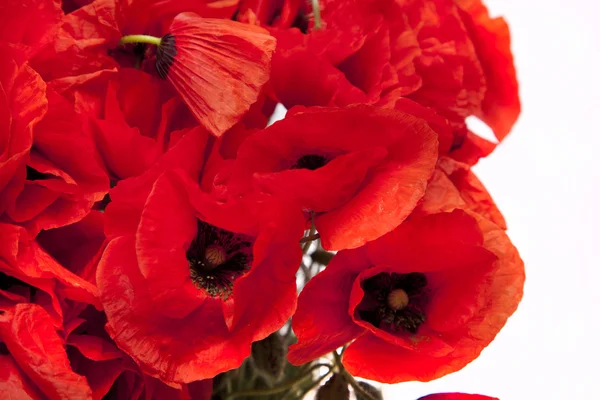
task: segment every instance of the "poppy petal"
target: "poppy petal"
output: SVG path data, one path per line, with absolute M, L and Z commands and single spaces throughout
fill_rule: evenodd
M 213 299 L 205 301 L 202 306 L 184 319 L 172 319 L 155 312 L 156 305 L 145 285 L 143 276 L 137 268 L 137 260 L 135 252 L 135 238 L 131 236 L 117 238 L 111 241 L 108 246 L 98 268 L 98 283 L 108 320 L 107 330 L 122 350 L 129 354 L 137 361 L 144 372 L 168 383 L 189 382 L 212 377 L 219 373 L 240 365 L 250 352 L 249 343 L 245 344 L 229 339 L 228 330 L 222 318 L 205 318 L 204 315 L 217 315 L 221 313 L 220 302 Z
M 43 400 L 43 396 L 35 386 L 31 384 L 28 378 L 18 366 L 13 358 L 9 355 L 0 355 L 0 365 L 3 365 L 0 369 L 0 390 L 10 398 L 19 399 Z
M 354 341 L 345 350 L 343 356 L 343 364 L 350 373 L 355 376 L 384 383 L 395 383 L 414 380 L 423 381 L 429 381 L 454 371 L 450 365 L 449 357 L 433 357 L 418 353 L 399 346 L 394 346 L 372 334 L 365 334 Z
M 19 366 L 46 396 L 51 399 L 91 399 L 91 391 L 84 377 L 74 373 L 71 369 L 64 346 L 64 342 L 58 335 L 50 317 L 41 307 L 34 304 L 19 304 L 12 308 L 3 310 L 0 314 L 0 336 Z
M 184 317 L 198 307 L 205 299 L 201 291 L 195 288 L 190 278 L 189 264 L 186 255 L 186 251 L 196 232 L 197 220 L 185 193 L 171 182 L 168 176 L 164 175 L 157 180 L 144 207 L 136 235 L 136 252 L 140 270 L 145 278 L 145 283 L 154 301 L 159 307 L 157 311 L 174 318 Z M 165 273 L 166 268 L 169 272 Z
M 261 89 L 268 79 L 272 54 L 275 48 L 275 40 L 265 29 L 232 21 L 204 18 L 192 13 L 180 13 L 172 22 L 168 33 L 174 38 L 173 48 L 168 51 L 175 51 L 174 60 L 166 62 L 161 55 L 161 48 L 169 46 L 161 44 L 157 58 L 157 69 L 174 87 L 200 123 L 216 136 L 220 136 L 235 124 L 258 98 Z
M 499 400 L 498 398 L 481 395 L 477 394 L 455 393 L 439 393 L 437 394 L 433 394 L 422 397 L 416 400 Z
M 301 292 L 298 303 L 298 308 L 292 320 L 293 329 L 299 340 L 297 344 L 290 346 L 288 356 L 288 360 L 295 365 L 300 365 L 315 359 L 349 342 L 363 333 L 364 329 L 354 323 L 348 312 L 349 302 L 348 297 L 354 281 L 367 262 L 365 249 L 356 249 L 342 252 L 334 257 L 325 270 L 310 280 Z M 319 312 L 315 312 L 318 308 Z
M 491 18 L 485 5 L 479 0 L 456 0 L 455 2 L 463 12 L 463 20 L 466 28 L 474 45 L 485 74 L 487 87 L 482 104 L 481 112 L 478 116 L 491 127 L 499 141 L 504 139 L 511 130 L 519 115 L 521 108 L 519 96 L 519 90 L 511 47 L 510 35 L 508 26 L 503 18 Z

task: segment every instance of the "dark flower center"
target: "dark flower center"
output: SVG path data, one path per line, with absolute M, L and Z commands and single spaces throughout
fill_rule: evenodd
M 157 49 L 156 54 L 156 69 L 158 74 L 162 79 L 166 79 L 170 68 L 174 61 L 177 54 L 176 42 L 175 38 L 176 37 L 169 33 L 162 37 L 160 44 Z
M 298 28 L 303 34 L 307 34 L 309 30 L 309 19 L 307 15 L 301 10 L 299 10 L 297 15 L 292 25 L 292 27 Z
M 424 308 L 426 301 L 426 291 L 427 281 L 425 275 L 421 273 L 398 274 L 381 273 L 363 281 L 361 285 L 365 295 L 355 311 L 361 320 L 371 323 L 375 327 L 394 333 L 400 330 L 412 333 L 416 333 L 419 327 L 425 320 Z
M 292 165 L 291 169 L 302 169 L 315 170 L 322 167 L 326 165 L 329 160 L 325 156 L 312 154 L 310 155 L 306 155 L 301 157 Z
M 8 349 L 4 342 L 0 342 L 0 355 L 8 355 L 11 353 L 8 350 Z
M 252 262 L 252 249 L 253 239 L 246 235 L 234 233 L 218 228 L 199 220 L 197 234 L 186 253 L 189 264 L 191 278 L 195 286 L 206 291 L 211 297 L 221 297 L 224 301 L 232 294 L 234 280 L 249 270 Z
M 3 290 L 8 291 L 11 287 L 19 285 L 24 284 L 24 283 L 17 279 L 13 277 L 2 272 L 0 272 L 0 290 Z
M 463 134 L 455 134 L 453 138 L 453 143 L 452 143 L 450 151 L 454 151 L 460 149 L 463 145 L 466 139 L 466 136 Z
M 49 174 L 42 173 L 29 166 L 26 166 L 26 179 L 30 181 L 39 180 L 45 180 L 53 178 L 53 175 Z

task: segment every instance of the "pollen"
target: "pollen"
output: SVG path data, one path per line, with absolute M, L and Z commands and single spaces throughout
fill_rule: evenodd
M 407 307 L 409 303 L 409 297 L 407 293 L 402 289 L 395 289 L 388 294 L 387 299 L 387 304 L 389 308 L 395 311 L 401 310 Z
M 227 258 L 227 254 L 225 250 L 222 246 L 218 245 L 211 245 L 206 248 L 205 253 L 205 258 L 206 262 L 205 265 L 209 268 L 215 268 L 219 266 L 225 262 Z
M 233 292 L 235 280 L 249 271 L 252 263 L 252 247 L 254 239 L 245 235 L 227 231 L 198 220 L 197 234 L 187 251 L 187 257 L 189 264 L 191 280 L 197 289 L 205 291 L 210 296 L 227 300 Z
M 425 275 L 421 273 L 398 274 L 394 273 L 381 273 L 365 280 L 361 285 L 364 291 L 364 298 L 357 307 L 356 311 L 359 318 L 381 329 L 393 334 L 406 333 L 415 334 L 426 319 L 425 311 L 428 299 L 427 280 Z
M 314 154 L 310 154 L 301 157 L 292 165 L 291 169 L 302 169 L 315 170 L 320 168 L 326 165 L 329 160 L 325 156 L 321 155 Z

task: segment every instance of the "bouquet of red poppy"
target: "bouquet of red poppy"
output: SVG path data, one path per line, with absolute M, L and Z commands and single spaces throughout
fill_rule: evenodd
M 524 264 L 505 232 L 505 220 L 471 168 L 508 134 L 521 111 L 507 25 L 477 0 L 3 0 L 0 9 L 0 399 L 301 399 L 314 392 L 317 399 L 383 399 L 376 382 L 429 381 L 464 368 L 493 340 L 522 299 Z M 498 140 L 489 142 L 470 130 L 464 121 L 472 115 L 489 126 Z M 428 400 L 492 399 L 484 396 L 452 393 L 427 396 Z M 271 122 L 285 108 L 285 118 Z

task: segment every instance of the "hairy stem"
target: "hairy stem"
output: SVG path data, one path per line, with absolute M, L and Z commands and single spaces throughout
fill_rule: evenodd
M 126 35 L 121 38 L 120 43 L 120 44 L 137 43 L 143 43 L 150 44 L 158 46 L 161 44 L 161 38 L 156 37 L 148 35 Z
M 260 389 L 240 391 L 232 393 L 225 400 L 231 400 L 240 397 L 255 396 L 268 395 L 278 393 L 294 387 L 296 385 L 305 379 L 311 376 L 313 371 L 318 368 L 325 367 L 329 368 L 327 374 L 334 368 L 330 364 L 324 363 L 320 363 L 312 366 L 304 375 L 275 387 L 266 389 Z
M 364 398 L 370 400 L 377 400 L 369 393 L 364 390 L 358 383 L 351 374 L 347 372 L 341 361 L 341 356 L 336 352 L 338 351 L 333 351 L 333 355 L 335 360 L 336 365 L 339 371 L 344 377 L 347 382 L 351 385 L 355 392 Z
M 314 222 L 314 216 L 311 216 L 311 227 L 309 232 L 308 235 L 301 239 L 300 242 L 302 245 L 303 254 L 306 254 L 309 249 L 311 244 L 314 239 L 311 237 L 313 237 L 317 234 L 316 232 L 316 228 Z
M 314 18 L 314 29 L 316 30 L 321 29 L 322 24 L 321 20 L 320 5 L 319 0 L 311 0 Z
M 300 238 L 300 243 L 305 243 L 313 241 L 320 238 L 320 237 L 319 233 L 314 233 L 316 234 L 312 234 L 301 239 Z

